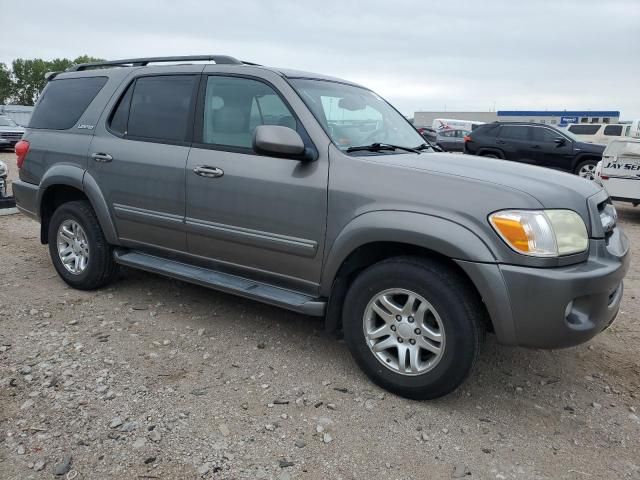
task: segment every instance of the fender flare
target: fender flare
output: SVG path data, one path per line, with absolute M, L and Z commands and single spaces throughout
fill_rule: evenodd
M 72 187 L 84 193 L 95 212 L 106 239 L 111 244 L 118 244 L 117 235 L 114 223 L 111 219 L 106 201 L 93 177 L 83 169 L 77 166 L 66 164 L 58 164 L 49 169 L 42 178 L 38 190 L 36 202 L 37 208 L 37 214 L 41 219 L 42 205 L 43 199 L 46 192 L 49 188 L 61 185 Z
M 495 263 L 496 257 L 487 244 L 469 228 L 450 220 L 431 215 L 406 211 L 388 211 L 383 210 L 365 213 L 351 220 L 341 231 L 331 245 L 323 271 L 321 282 L 321 295 L 330 296 L 333 283 L 343 262 L 359 247 L 376 242 L 389 242 L 404 243 L 428 249 L 452 259 L 476 262 Z

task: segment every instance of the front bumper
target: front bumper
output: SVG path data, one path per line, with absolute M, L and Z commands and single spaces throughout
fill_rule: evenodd
M 555 268 L 537 268 L 509 265 L 474 264 L 470 262 L 458 262 L 475 283 L 482 296 L 490 316 L 499 342 L 503 344 L 539 348 L 562 348 L 584 343 L 608 327 L 614 320 L 618 312 L 623 292 L 623 279 L 629 267 L 630 259 L 628 238 L 617 227 L 607 240 L 591 240 L 589 256 L 586 261 L 571 266 Z

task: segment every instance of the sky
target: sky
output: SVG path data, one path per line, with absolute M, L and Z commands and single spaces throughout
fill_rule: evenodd
M 109 59 L 167 55 L 223 54 L 265 65 L 311 71 L 353 80 L 376 91 L 409 117 L 416 111 L 487 111 L 505 109 L 571 110 L 621 110 L 621 120 L 640 119 L 640 0 L 456 0 L 450 1 L 248 0 L 140 0 L 89 2 L 62 0 L 31 0 L 20 3 L 19 12 L 2 22 L 0 33 L 0 62 L 8 64 L 15 58 L 74 58 L 82 54 Z M 3 5 L 11 0 L 0 0 L 0 12 Z

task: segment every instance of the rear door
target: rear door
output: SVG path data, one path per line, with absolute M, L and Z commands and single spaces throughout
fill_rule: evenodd
M 110 113 L 102 131 L 94 137 L 89 150 L 89 173 L 94 177 L 106 199 L 120 239 L 123 244 L 140 247 L 155 247 L 184 251 L 186 247 L 186 234 L 184 230 L 185 198 L 185 167 L 189 150 L 193 115 L 199 75 L 190 73 L 164 74 L 140 76 L 129 83 Z
M 502 125 L 496 139 L 496 146 L 503 151 L 506 159 L 526 163 L 535 163 L 534 159 L 531 157 L 529 148 L 530 144 L 529 133 L 530 127 L 522 125 Z

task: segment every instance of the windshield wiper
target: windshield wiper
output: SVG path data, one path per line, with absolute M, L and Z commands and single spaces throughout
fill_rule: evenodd
M 428 141 L 427 142 L 422 144 L 415 148 L 418 150 L 422 150 L 431 149 L 435 152 L 443 152 L 444 150 L 435 144 L 432 143 Z
M 422 152 L 419 149 L 415 148 L 401 146 L 384 143 L 372 143 L 372 144 L 360 146 L 353 146 L 346 149 L 348 153 L 359 151 L 371 151 L 375 152 L 380 151 L 384 151 L 403 150 L 409 152 L 416 153 L 420 154 Z

